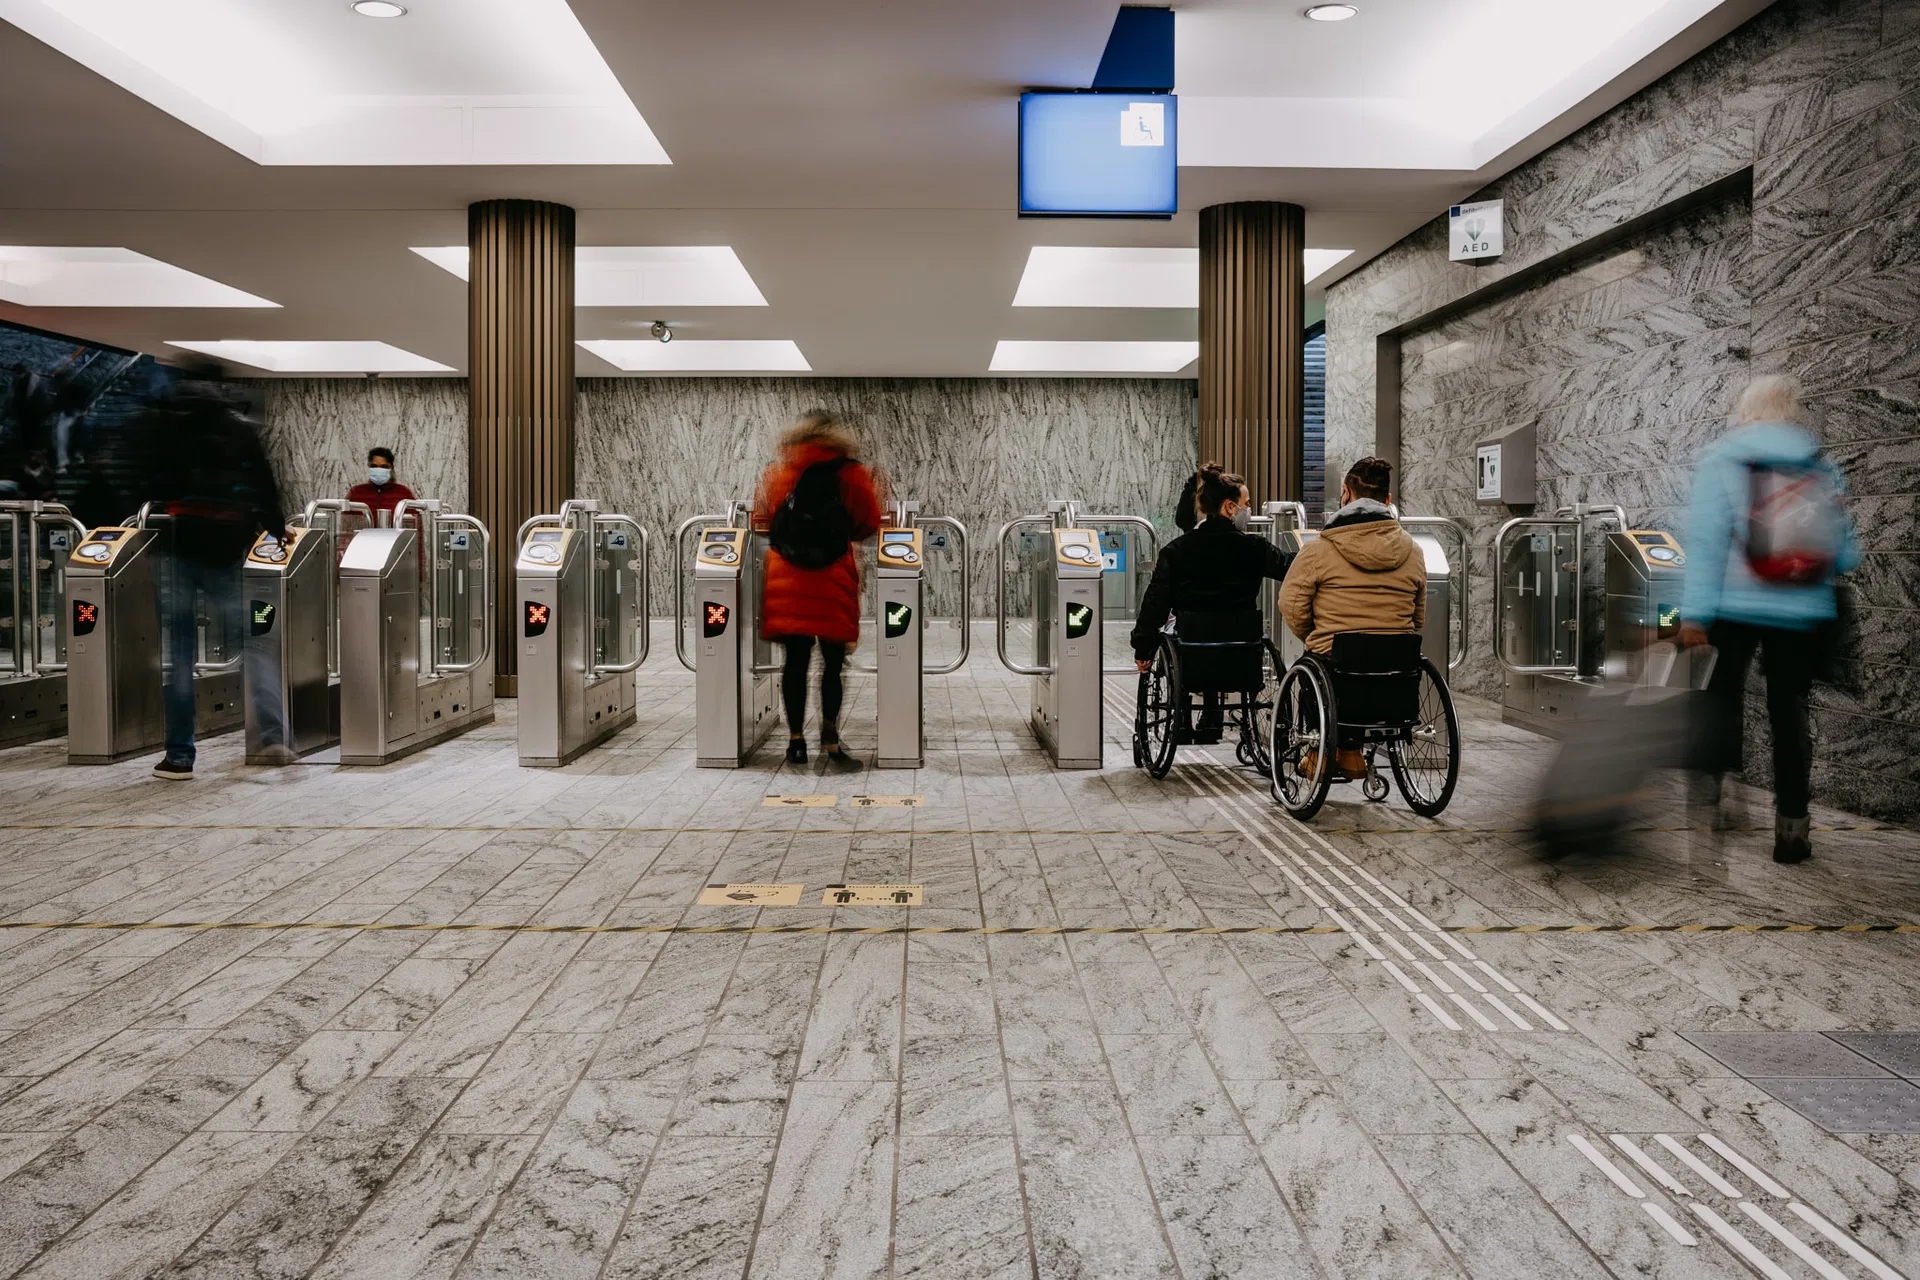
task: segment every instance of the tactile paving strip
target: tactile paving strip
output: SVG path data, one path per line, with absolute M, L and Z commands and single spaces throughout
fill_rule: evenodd
M 1906 1078 L 1920 1080 L 1920 1032 L 1829 1032 L 1829 1036 L 1898 1075 Z
M 1902 1079 L 1772 1079 L 1757 1079 L 1755 1083 L 1778 1100 L 1830 1132 L 1873 1134 L 1920 1134 L 1920 1087 Z
M 1883 1077 L 1890 1073 L 1826 1035 L 1816 1032 L 1687 1032 L 1685 1038 L 1746 1078 L 1844 1079 Z

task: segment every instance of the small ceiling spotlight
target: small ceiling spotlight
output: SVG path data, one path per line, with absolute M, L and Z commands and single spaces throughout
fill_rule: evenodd
M 1312 20 L 1322 22 L 1335 22 L 1344 21 L 1355 16 L 1358 11 L 1355 5 L 1342 3 L 1317 4 L 1304 10 L 1304 16 Z
M 406 15 L 408 11 L 404 6 L 391 0 L 355 0 L 350 6 L 355 13 L 372 18 L 398 18 Z
M 656 320 L 652 325 L 650 331 L 653 337 L 662 343 L 668 343 L 672 341 L 674 336 L 670 326 L 664 320 Z

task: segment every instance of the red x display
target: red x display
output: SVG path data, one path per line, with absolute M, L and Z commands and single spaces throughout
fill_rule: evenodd
M 75 600 L 73 607 L 73 633 L 76 637 L 90 634 L 95 628 L 99 619 L 99 605 L 94 602 Z
M 536 637 L 543 634 L 550 622 L 551 604 L 532 601 L 524 601 L 524 632 L 527 637 Z
M 712 638 L 725 633 L 730 617 L 730 607 L 724 604 L 709 603 L 704 606 L 703 638 Z

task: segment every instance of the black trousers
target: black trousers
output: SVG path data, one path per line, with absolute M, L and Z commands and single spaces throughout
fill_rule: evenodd
M 1723 620 L 1710 626 L 1709 639 L 1719 655 L 1707 690 L 1710 719 L 1708 741 L 1702 744 L 1709 770 L 1717 774 L 1741 770 L 1743 757 L 1744 691 L 1749 667 L 1757 651 L 1763 675 L 1773 742 L 1775 809 L 1782 818 L 1807 817 L 1810 794 L 1811 746 L 1807 709 L 1810 691 L 1819 656 L 1819 632 L 1765 627 Z
M 784 639 L 785 657 L 782 675 L 782 695 L 790 734 L 797 736 L 802 733 L 806 703 L 806 681 L 815 637 L 789 637 Z M 821 681 L 821 711 L 823 726 L 836 726 L 843 699 L 842 671 L 847 653 L 847 645 L 821 638 L 819 642 L 823 661 Z

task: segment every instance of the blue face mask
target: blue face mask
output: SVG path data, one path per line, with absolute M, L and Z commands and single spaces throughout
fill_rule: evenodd
M 391 482 L 393 473 L 390 467 L 369 467 L 368 473 L 369 479 L 374 486 L 383 486 Z

